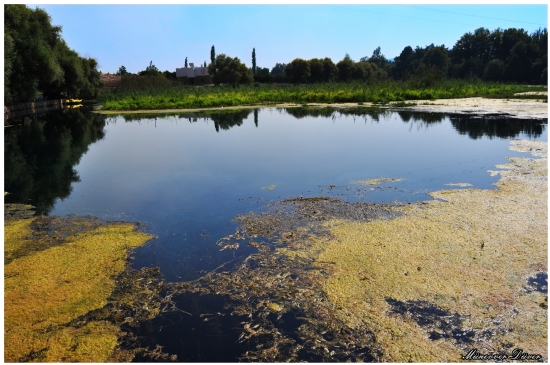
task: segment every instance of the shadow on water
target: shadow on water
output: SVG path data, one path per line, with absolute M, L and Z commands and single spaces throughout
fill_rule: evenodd
M 90 145 L 104 138 L 105 117 L 82 110 L 69 110 L 65 109 L 35 116 L 10 119 L 10 127 L 4 129 L 4 167 L 5 171 L 4 188 L 10 194 L 5 197 L 5 203 L 19 203 L 30 204 L 36 207 L 36 215 L 48 214 L 57 200 L 67 198 L 72 192 L 72 183 L 81 181 L 74 168 L 79 162 L 82 156 L 87 152 Z

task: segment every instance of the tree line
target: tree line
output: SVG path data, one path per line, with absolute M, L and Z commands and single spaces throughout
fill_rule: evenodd
M 97 60 L 90 57 L 82 57 L 68 46 L 61 36 L 61 26 L 52 26 L 50 16 L 43 10 L 38 8 L 33 10 L 24 5 L 4 4 L 4 102 L 8 104 L 18 102 L 24 102 L 51 97 L 73 97 L 92 98 L 96 97 L 101 84 Z
M 308 60 L 297 58 L 288 63 L 277 63 L 271 70 L 256 66 L 256 50 L 252 50 L 252 68 L 246 73 L 246 66 L 242 64 L 238 58 L 232 58 L 224 54 L 215 57 L 214 45 L 212 46 L 209 72 L 213 75 L 214 83 L 245 84 L 253 82 L 270 83 L 274 82 L 307 83 L 363 81 L 384 79 L 405 80 L 416 79 L 425 85 L 447 78 L 537 84 L 548 84 L 547 70 L 548 38 L 547 28 L 541 29 L 529 34 L 523 29 L 510 28 L 503 30 L 499 28 L 493 31 L 480 27 L 472 33 L 465 33 L 452 48 L 431 44 L 425 47 L 405 47 L 399 56 L 390 61 L 382 54 L 380 46 L 376 48 L 370 57 L 365 56 L 355 63 L 347 53 L 341 61 L 335 63 L 328 57 L 321 59 L 315 58 Z

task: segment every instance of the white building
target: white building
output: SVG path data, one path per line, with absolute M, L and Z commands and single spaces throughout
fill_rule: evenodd
M 181 79 L 184 83 L 189 84 L 201 85 L 208 84 L 212 84 L 212 76 L 208 72 L 208 67 L 199 66 L 195 68 L 194 63 L 189 63 L 189 67 L 180 68 L 176 68 L 176 77 Z

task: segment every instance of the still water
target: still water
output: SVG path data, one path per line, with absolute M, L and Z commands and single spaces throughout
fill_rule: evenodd
M 453 183 L 470 183 L 474 188 L 493 189 L 498 177 L 490 177 L 486 170 L 495 170 L 495 165 L 507 162 L 506 156 L 522 156 L 507 149 L 511 138 L 547 140 L 547 120 L 494 119 L 406 112 L 372 112 L 265 108 L 204 115 L 145 115 L 107 117 L 85 111 L 60 112 L 27 118 L 19 125 L 5 129 L 5 180 L 6 202 L 29 203 L 36 206 L 39 214 L 58 215 L 93 215 L 108 220 L 138 221 L 159 238 L 136 250 L 132 263 L 134 268 L 158 266 L 167 281 L 193 280 L 223 263 L 249 254 L 254 249 L 241 246 L 236 252 L 228 250 L 220 252 L 215 244 L 218 239 L 234 232 L 236 215 L 265 209 L 268 203 L 291 197 L 333 196 L 345 200 L 372 202 L 410 202 L 429 199 L 429 191 L 461 187 L 446 185 Z M 233 361 L 241 350 L 231 346 L 220 351 L 227 341 L 222 337 L 213 338 L 210 330 L 203 326 L 201 334 L 191 334 L 193 338 L 205 337 L 203 350 L 187 349 L 189 334 L 183 334 L 181 328 L 200 327 L 182 320 L 156 340 L 178 355 L 179 360 L 198 361 Z M 187 311 L 215 303 L 221 298 L 178 298 Z M 401 178 L 401 181 L 371 186 L 360 186 L 352 182 L 374 178 Z M 162 320 L 144 332 L 158 333 Z M 232 323 L 219 326 L 230 328 Z

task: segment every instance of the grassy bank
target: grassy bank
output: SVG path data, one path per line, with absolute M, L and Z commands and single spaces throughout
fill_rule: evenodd
M 390 81 L 370 83 L 336 83 L 305 85 L 256 85 L 235 87 L 223 86 L 209 87 L 175 86 L 171 84 L 153 84 L 149 86 L 145 83 L 124 87 L 118 90 L 105 92 L 100 97 L 100 102 L 104 103 L 103 110 L 175 109 L 200 108 L 278 103 L 328 103 L 365 102 L 384 103 L 392 101 L 443 99 L 471 97 L 512 97 L 515 93 L 547 90 L 543 87 L 533 87 L 495 83 L 477 82 L 468 82 L 461 80 L 445 80 L 430 86 L 425 86 L 417 82 Z

